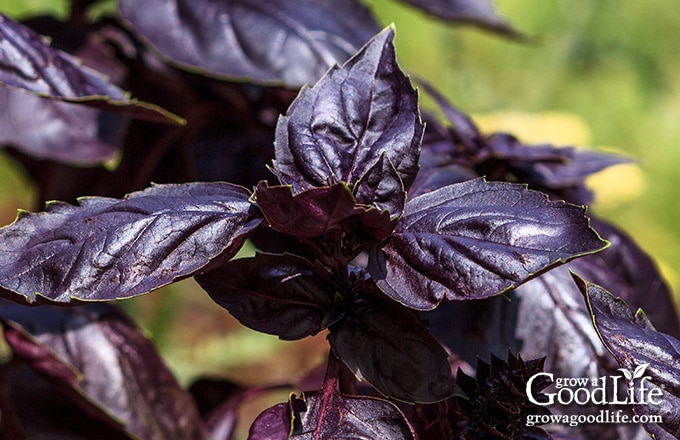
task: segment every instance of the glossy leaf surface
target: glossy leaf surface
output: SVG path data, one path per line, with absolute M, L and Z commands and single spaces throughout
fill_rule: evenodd
M 128 98 L 123 90 L 112 84 L 101 74 L 81 64 L 79 60 L 64 52 L 50 47 L 42 37 L 29 28 L 12 20 L 0 13 L 0 85 L 27 92 L 42 97 L 63 101 L 76 102 L 125 114 L 129 117 L 167 123 L 179 123 L 182 119 L 156 106 Z
M 387 238 L 394 227 L 388 212 L 380 211 L 372 206 L 358 205 L 349 189 L 342 182 L 331 186 L 309 189 L 294 195 L 289 186 L 274 186 L 270 187 L 265 184 L 258 185 L 256 193 L 257 203 L 271 226 L 275 229 L 300 238 L 310 238 L 331 235 L 337 236 L 351 230 L 352 234 L 360 234 L 368 240 L 378 241 Z
M 72 407 L 82 409 L 98 422 L 89 422 L 103 434 L 120 433 L 135 439 L 179 438 L 196 440 L 210 438 L 192 398 L 179 384 L 165 365 L 151 342 L 116 308 L 106 303 L 66 309 L 46 306 L 35 308 L 2 302 L 0 306 L 0 319 L 5 324 L 4 336 L 14 353 L 15 358 L 47 381 L 50 387 L 70 400 Z M 25 422 L 27 432 L 41 429 L 42 420 Z M 49 436 L 57 433 L 56 429 L 50 433 L 41 432 Z M 76 426 L 82 421 L 69 421 Z M 24 384 L 20 387 L 30 388 L 31 384 Z M 31 385 L 38 386 L 37 380 Z
M 119 4 L 119 11 L 131 28 L 171 63 L 209 75 L 256 82 L 281 84 L 295 88 L 316 82 L 331 65 L 344 62 L 380 29 L 367 9 L 355 0 L 279 0 L 265 3 L 255 0 L 169 0 L 121 0 Z
M 651 423 L 645 424 L 645 429 L 657 439 L 680 439 L 680 341 L 673 337 L 657 331 L 641 310 L 634 312 L 622 299 L 614 297 L 611 293 L 599 286 L 574 275 L 574 279 L 586 299 L 596 329 L 602 341 L 618 362 L 621 367 L 632 372 L 642 365 L 647 364 L 646 373 L 650 378 L 646 383 L 648 388 L 659 390 L 659 396 L 654 398 L 659 404 L 635 404 L 635 412 L 640 415 L 650 416 L 654 415 L 662 417 L 663 422 L 659 424 Z M 638 402 L 641 398 L 637 390 L 636 394 Z
M 113 300 L 140 295 L 167 284 L 178 278 L 189 276 L 223 253 L 230 256 L 236 253 L 251 231 L 259 225 L 261 218 L 251 212 L 250 193 L 242 187 L 221 183 L 194 183 L 179 185 L 159 185 L 131 194 L 126 199 L 82 198 L 79 207 L 57 202 L 48 205 L 47 212 L 35 214 L 22 212 L 14 223 L 0 230 L 0 285 L 34 301 L 38 295 L 61 303 L 73 300 Z
M 543 193 L 527 190 L 524 186 L 485 181 L 478 179 L 445 187 L 408 200 L 404 215 L 391 238 L 382 249 L 376 248 L 372 250 L 369 270 L 379 286 L 385 293 L 411 307 L 423 310 L 433 309 L 442 299 L 478 299 L 498 294 L 522 282 L 551 267 L 575 257 L 603 249 L 606 245 L 589 226 L 583 208 L 556 202 L 549 202 Z
M 446 352 L 430 334 L 425 326 L 412 311 L 405 308 L 398 303 L 375 291 L 376 295 L 361 296 L 347 313 L 347 317 L 337 327 L 332 327 L 329 339 L 333 352 L 344 362 L 357 377 L 364 379 L 384 395 L 407 402 L 433 402 L 442 400 L 450 396 L 453 391 L 450 366 Z M 369 292 L 376 287 L 364 286 L 360 282 L 356 288 L 360 291 Z
M 252 329 L 262 332 L 277 335 L 282 339 L 293 340 L 316 334 L 339 319 L 341 314 L 333 310 L 339 310 L 343 303 L 335 304 L 338 288 L 331 281 L 325 280 L 318 274 L 312 263 L 301 258 L 290 255 L 258 254 L 254 257 L 234 260 L 213 271 L 197 276 L 197 281 L 210 295 L 214 301 L 226 309 L 243 324 Z
M 369 205 L 374 204 L 395 210 L 390 212 L 392 216 L 400 216 L 399 201 L 416 176 L 423 129 L 417 106 L 417 93 L 397 65 L 392 41 L 395 33 L 389 28 L 376 36 L 341 68 L 334 68 L 312 88 L 303 88 L 286 115 L 279 120 L 276 137 L 276 155 L 273 171 L 282 183 L 292 185 L 296 193 L 306 189 L 344 182 L 352 189 L 359 203 Z
M 410 440 L 416 438 L 408 422 L 396 406 L 384 400 L 374 398 L 346 396 L 338 392 L 336 380 L 327 380 L 320 392 L 306 393 L 299 399 L 293 396 L 291 402 L 270 408 L 260 415 L 251 428 L 249 439 L 253 440 L 263 438 L 304 440 L 325 439 Z M 292 434 L 288 438 L 291 422 L 285 423 L 292 418 Z
M 117 139 L 103 139 L 100 120 L 105 116 L 95 109 L 77 104 L 45 99 L 8 88 L 0 88 L 0 145 L 13 146 L 26 154 L 38 159 L 48 159 L 59 162 L 77 165 L 92 165 L 113 159 L 117 151 Z M 37 130 L 37 125 L 43 129 Z

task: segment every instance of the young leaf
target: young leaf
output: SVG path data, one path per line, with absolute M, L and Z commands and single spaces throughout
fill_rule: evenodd
M 257 186 L 256 195 L 257 203 L 272 228 L 300 238 L 312 238 L 332 235 L 338 237 L 349 232 L 363 237 L 363 241 L 375 242 L 386 239 L 394 228 L 395 222 L 391 220 L 388 212 L 380 211 L 373 206 L 359 205 L 346 185 L 342 183 L 306 190 L 294 195 L 290 186 L 268 186 L 265 182 Z M 351 253 L 350 258 L 354 257 L 357 253 Z
M 269 438 L 299 440 L 332 439 L 414 440 L 415 435 L 409 423 L 399 409 L 388 401 L 375 398 L 346 396 L 337 392 L 337 383 L 335 379 L 328 379 L 320 392 L 305 393 L 300 399 L 293 396 L 288 404 L 280 404 L 267 410 L 257 418 L 251 428 L 249 439 Z M 291 424 L 285 420 L 292 420 L 292 432 L 284 432 Z
M 254 257 L 234 260 L 212 271 L 196 276 L 196 280 L 210 295 L 215 302 L 226 309 L 243 324 L 252 329 L 262 332 L 277 335 L 282 339 L 293 340 L 316 334 L 342 317 L 342 303 L 335 304 L 338 287 L 332 281 L 322 278 L 315 269 L 313 264 L 299 257 L 288 255 L 258 254 Z
M 214 76 L 265 83 L 281 84 L 293 88 L 316 82 L 331 65 L 345 61 L 380 29 L 367 8 L 354 0 L 279 0 L 264 4 L 257 0 L 224 1 L 208 0 L 144 0 L 123 0 L 119 2 L 119 12 L 132 29 L 145 40 L 168 61 L 181 67 Z
M 448 362 L 448 355 L 438 342 L 432 337 L 425 326 L 415 314 L 398 303 L 372 290 L 377 290 L 373 284 L 357 283 L 356 290 L 360 293 L 344 320 L 332 327 L 328 339 L 333 351 L 359 379 L 364 379 L 381 393 L 389 397 L 408 402 L 431 402 L 440 401 L 450 396 L 453 392 L 450 366 Z
M 404 215 L 388 242 L 382 248 L 374 247 L 371 251 L 369 270 L 380 289 L 392 297 L 415 309 L 428 310 L 436 307 L 442 299 L 478 299 L 502 293 L 547 269 L 575 257 L 602 250 L 606 245 L 589 226 L 583 208 L 559 202 L 550 202 L 544 194 L 528 190 L 521 185 L 485 181 L 478 179 L 448 186 L 416 197 L 407 202 Z
M 24 364 L 49 384 L 49 394 L 54 389 L 69 400 L 71 409 L 80 408 L 97 421 L 92 423 L 105 433 L 123 433 L 135 439 L 177 438 L 201 440 L 209 438 L 208 432 L 189 393 L 182 389 L 149 340 L 116 308 L 108 304 L 92 304 L 77 308 L 29 307 L 3 302 L 0 306 L 0 318 L 5 326 L 4 335 L 14 353 L 14 359 Z M 39 429 L 44 420 L 23 420 L 26 430 Z M 40 386 L 36 382 L 16 384 L 23 391 L 30 391 L 30 386 Z M 67 420 L 60 429 L 67 429 L 72 420 Z M 25 406 L 28 402 L 15 402 Z M 63 408 L 50 408 L 59 412 Z
M 50 99 L 79 103 L 123 114 L 133 118 L 166 123 L 183 123 L 182 119 L 154 105 L 140 102 L 133 99 L 129 99 L 121 89 L 107 81 L 105 77 L 97 72 L 84 66 L 76 59 L 67 53 L 50 47 L 42 37 L 26 26 L 11 20 L 0 12 L 0 85 Z
M 680 341 L 671 336 L 658 332 L 641 310 L 636 313 L 620 298 L 615 298 L 612 294 L 601 287 L 585 280 L 574 274 L 574 279 L 584 296 L 591 314 L 595 328 L 603 343 L 612 354 L 622 368 L 636 372 L 630 377 L 637 377 L 638 369 L 647 364 L 645 371 L 652 380 L 646 381 L 647 387 L 659 394 L 653 397 L 656 403 L 648 401 L 650 394 L 645 395 L 648 404 L 635 404 L 635 411 L 638 415 L 653 416 L 661 416 L 662 423 L 646 423 L 644 428 L 658 439 L 680 439 Z
M 401 0 L 406 3 L 423 10 L 432 15 L 441 19 L 449 21 L 470 24 L 514 38 L 520 38 L 521 34 L 507 23 L 508 22 L 499 15 L 492 4 L 489 0 Z
M 400 199 L 416 177 L 423 127 L 418 111 L 417 94 L 397 65 L 393 45 L 394 31 L 390 27 L 376 36 L 343 66 L 333 68 L 312 88 L 303 88 L 285 117 L 280 118 L 277 128 L 273 171 L 282 183 L 292 185 L 295 193 L 307 189 L 344 182 L 352 189 L 359 203 L 367 205 L 374 204 L 395 210 L 389 213 L 394 217 L 400 216 Z M 389 176 L 384 182 L 377 177 Z M 396 170 L 396 177 L 390 167 Z
M 142 191 L 133 193 L 123 200 L 93 197 L 80 199 L 80 207 L 57 202 L 48 205 L 47 212 L 35 214 L 21 213 L 13 224 L 0 229 L 0 286 L 23 295 L 29 301 L 34 301 L 38 295 L 60 303 L 72 300 L 108 300 L 126 298 L 143 294 L 172 282 L 178 278 L 190 276 L 218 256 L 229 257 L 235 254 L 248 236 L 262 221 L 249 202 L 250 193 L 244 188 L 224 183 L 194 183 L 178 185 L 157 185 Z

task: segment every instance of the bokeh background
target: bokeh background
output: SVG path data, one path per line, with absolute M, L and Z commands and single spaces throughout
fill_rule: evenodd
M 498 0 L 495 7 L 528 38 L 522 43 L 470 27 L 442 23 L 393 0 L 366 0 L 382 24 L 395 23 L 397 31 L 397 56 L 403 68 L 426 79 L 441 90 L 455 105 L 473 116 L 485 130 L 508 130 L 527 142 L 572 145 L 624 153 L 636 160 L 634 164 L 615 167 L 594 177 L 590 182 L 597 195 L 590 211 L 624 228 L 655 260 L 675 292 L 680 292 L 680 119 L 680 0 Z M 182 382 L 188 383 L 197 375 L 206 373 L 253 382 L 301 377 L 325 359 L 325 334 L 294 343 L 251 332 L 232 320 L 189 280 L 123 304 L 153 339 Z M 34 210 L 32 185 L 15 165 L 0 152 L 0 224 L 8 224 L 14 219 L 17 208 Z M 65 17 L 68 2 L 51 0 L 1 0 L 0 10 L 16 19 L 42 12 Z M 98 11 L 115 11 L 115 1 L 101 2 Z

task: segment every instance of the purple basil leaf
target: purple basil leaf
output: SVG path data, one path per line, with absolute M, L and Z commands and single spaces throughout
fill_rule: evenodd
M 194 183 L 178 185 L 159 185 L 130 194 L 125 200 L 95 197 L 81 198 L 79 207 L 60 202 L 48 204 L 46 212 L 35 214 L 22 212 L 14 223 L 0 230 L 0 286 L 23 295 L 29 301 L 35 301 L 38 295 L 60 303 L 72 300 L 108 300 L 126 298 L 143 294 L 172 282 L 178 278 L 190 276 L 218 256 L 228 258 L 236 253 L 251 231 L 260 224 L 261 218 L 253 213 L 248 191 L 244 188 L 224 183 Z
M 548 189 L 555 189 L 582 184 L 587 177 L 613 165 L 630 162 L 629 158 L 604 154 L 596 151 L 580 150 L 573 147 L 557 147 L 550 145 L 525 145 L 519 142 L 513 135 L 498 133 L 488 137 L 489 153 L 494 159 L 505 162 L 510 166 L 526 176 L 525 183 Z
M 4 417 L 0 420 L 0 437 L 4 440 L 45 439 L 82 440 L 131 440 L 131 436 L 126 433 L 120 421 L 114 420 L 107 414 L 73 393 L 55 386 L 15 358 L 14 362 L 0 366 L 0 387 L 3 393 L 0 399 L 0 409 Z
M 474 122 L 469 116 L 451 104 L 441 93 L 425 80 L 418 78 L 418 82 L 422 87 L 435 101 L 443 114 L 451 125 L 449 135 L 452 136 L 454 141 L 464 146 L 467 154 L 474 154 L 484 145 L 483 136 Z M 428 130 L 430 130 L 430 122 L 428 122 Z
M 249 432 L 248 440 L 258 440 L 262 439 L 273 440 L 290 440 L 293 426 L 293 416 L 289 402 L 278 404 L 263 411 L 256 419 L 251 426 Z
M 545 371 L 552 373 L 556 377 L 574 377 L 599 380 L 602 376 L 619 375 L 617 363 L 601 343 L 592 325 L 592 321 L 582 296 L 569 273 L 569 267 L 600 254 L 598 253 L 573 260 L 568 264 L 551 270 L 508 292 L 506 297 L 495 297 L 474 301 L 454 301 L 442 303 L 434 310 L 425 314 L 431 323 L 431 333 L 453 352 L 473 363 L 479 358 L 488 358 L 495 352 L 511 349 L 526 359 L 545 357 Z M 645 435 L 642 427 L 636 424 L 625 424 L 612 431 L 612 426 L 604 424 L 582 424 L 574 427 L 564 426 L 565 430 L 576 439 L 635 439 Z M 620 411 L 632 417 L 632 408 L 623 408 L 619 405 L 604 405 L 590 402 L 583 405 L 553 405 L 549 407 L 553 414 L 573 416 L 595 414 L 602 410 Z
M 545 194 L 529 190 L 525 186 L 478 179 L 451 185 L 419 196 L 408 201 L 403 216 L 386 246 L 372 249 L 369 269 L 381 290 L 410 307 L 426 311 L 437 306 L 444 299 L 477 299 L 499 294 L 554 266 L 578 256 L 596 252 L 606 245 L 589 226 L 583 208 L 561 202 L 550 202 Z
M 319 275 L 313 264 L 301 258 L 291 255 L 258 254 L 254 257 L 235 260 L 209 272 L 196 276 L 196 280 L 210 295 L 215 302 L 226 309 L 244 325 L 257 331 L 277 335 L 282 339 L 293 340 L 316 334 L 342 317 L 340 312 L 335 312 L 343 303 L 335 304 L 338 286 Z
M 151 343 L 117 308 L 107 304 L 99 304 L 67 309 L 47 306 L 31 307 L 2 303 L 0 307 L 0 317 L 5 325 L 5 338 L 14 351 L 14 356 L 70 399 L 73 405 L 100 419 L 100 429 L 123 432 L 135 439 L 176 438 L 191 439 L 205 439 L 209 437 L 191 396 L 180 386 Z
M 628 234 L 614 226 L 597 218 L 592 218 L 591 223 L 602 237 L 612 244 L 602 252 L 584 257 L 573 261 L 569 264 L 573 271 L 611 292 L 615 292 L 635 310 L 641 308 L 657 330 L 670 335 L 676 338 L 680 338 L 680 326 L 678 314 L 671 292 L 651 257 L 634 242 Z
M 385 210 L 393 214 L 392 217 L 399 217 L 403 212 L 406 196 L 406 194 L 399 174 L 384 151 L 375 166 L 365 174 L 360 182 L 358 182 L 355 196 L 358 200 L 369 201 L 380 210 Z
M 602 341 L 618 362 L 621 367 L 631 371 L 644 364 L 648 364 L 645 374 L 650 380 L 643 380 L 647 388 L 647 394 L 641 397 L 642 384 L 634 392 L 636 399 L 635 412 L 639 415 L 662 417 L 662 423 L 645 423 L 645 429 L 657 439 L 680 439 L 680 341 L 671 336 L 658 332 L 647 318 L 642 311 L 634 312 L 622 299 L 617 298 L 601 287 L 586 281 L 574 274 L 574 279 L 586 299 L 596 329 Z M 639 403 L 644 398 L 645 404 Z M 655 397 L 650 393 L 658 393 Z M 650 402 L 650 396 L 655 402 Z
M 12 20 L 0 13 L 0 85 L 27 92 L 40 97 L 89 105 L 102 109 L 124 114 L 133 118 L 166 123 L 183 123 L 182 119 L 154 105 L 140 102 L 129 98 L 124 91 L 107 81 L 105 77 L 97 72 L 82 65 L 77 59 L 62 51 L 50 47 L 45 39 L 26 26 Z
M 354 0 L 280 0 L 264 3 L 257 0 L 222 1 L 216 0 L 123 0 L 119 2 L 119 12 L 134 31 L 159 52 L 164 59 L 181 67 L 214 76 L 265 83 L 281 84 L 295 88 L 316 82 L 331 65 L 345 61 L 380 29 L 366 7 Z
M 359 205 L 346 185 L 342 183 L 306 190 L 294 195 L 290 186 L 268 186 L 265 182 L 257 186 L 256 195 L 257 203 L 272 228 L 300 238 L 311 238 L 324 236 L 339 237 L 349 230 L 375 242 L 386 239 L 394 228 L 395 222 L 391 220 L 388 212 L 379 210 L 372 206 Z
M 196 402 L 201 415 L 210 431 L 213 440 L 232 440 L 236 431 L 240 412 L 243 406 L 265 392 L 292 388 L 287 384 L 259 387 L 248 387 L 239 385 L 224 379 L 200 378 L 190 386 L 190 391 Z
M 438 18 L 449 21 L 474 25 L 489 30 L 515 38 L 520 38 L 521 34 L 509 25 L 507 21 L 498 14 L 490 0 L 401 0 Z
M 349 396 L 338 393 L 336 380 L 330 379 L 325 382 L 320 392 L 305 393 L 301 400 L 293 396 L 289 404 L 280 404 L 267 410 L 258 417 L 251 428 L 249 439 L 274 438 L 297 440 L 334 439 L 409 440 L 415 439 L 415 435 L 409 423 L 399 409 L 390 402 L 378 398 Z M 293 428 L 289 438 L 284 429 L 291 426 L 291 420 Z
M 113 159 L 117 152 L 118 139 L 103 139 L 101 135 L 102 119 L 108 116 L 95 109 L 77 104 L 45 99 L 8 88 L 0 88 L 0 144 L 11 146 L 32 157 L 39 159 L 48 159 L 59 162 L 76 165 L 92 165 Z M 35 127 L 41 127 L 40 131 Z
M 342 67 L 334 67 L 312 88 L 303 88 L 285 116 L 280 118 L 277 128 L 273 171 L 282 183 L 293 185 L 294 192 L 344 181 L 353 190 L 359 203 L 368 205 L 375 204 L 398 210 L 402 193 L 409 188 L 417 172 L 423 126 L 419 116 L 417 93 L 397 65 L 392 41 L 395 32 L 389 27 L 374 38 Z M 388 161 L 398 174 L 398 178 L 389 171 Z M 377 179 L 381 175 L 389 176 L 384 182 Z M 401 215 L 401 211 L 389 212 L 394 217 Z M 396 203 L 390 200 L 396 196 Z
M 358 377 L 364 379 L 384 395 L 407 402 L 433 402 L 443 400 L 451 395 L 453 391 L 450 366 L 447 353 L 431 335 L 425 326 L 414 313 L 378 292 L 373 284 L 367 285 L 360 283 L 358 290 L 370 293 L 357 300 L 343 321 L 331 329 L 328 339 L 333 351 L 350 369 Z

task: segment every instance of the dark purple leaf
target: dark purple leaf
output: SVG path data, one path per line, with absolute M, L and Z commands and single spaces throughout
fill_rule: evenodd
M 384 395 L 407 402 L 433 402 L 445 399 L 453 393 L 451 370 L 446 352 L 430 334 L 424 325 L 415 314 L 398 303 L 373 290 L 377 290 L 374 285 L 367 286 L 360 282 L 358 291 L 369 294 L 356 299 L 355 303 L 343 321 L 338 325 L 332 328 L 328 338 L 333 351 L 349 368 L 358 377 L 365 380 Z
M 521 34 L 509 25 L 496 11 L 490 0 L 401 0 L 407 3 L 441 19 L 449 21 L 470 24 L 515 38 L 520 38 Z
M 135 33 L 144 39 L 168 61 L 181 67 L 214 76 L 253 81 L 260 83 L 276 83 L 296 88 L 306 83 L 315 83 L 332 64 L 344 62 L 380 29 L 368 10 L 355 0 L 281 0 L 265 3 L 255 0 L 169 0 L 121 0 L 119 4 L 119 11 Z
M 652 258 L 646 253 L 623 231 L 608 223 L 596 218 L 592 218 L 591 223 L 602 237 L 612 244 L 602 252 L 575 260 L 569 265 L 573 271 L 611 292 L 615 292 L 635 310 L 641 308 L 657 330 L 670 335 L 676 338 L 680 338 L 680 324 L 677 310 L 673 300 L 673 296 Z
M 584 204 L 590 203 L 592 196 L 583 183 L 587 177 L 613 165 L 630 162 L 629 158 L 571 147 L 557 147 L 548 144 L 536 145 L 524 145 L 512 135 L 500 133 L 496 133 L 487 139 L 488 149 L 477 165 L 478 172 L 485 175 L 494 180 L 503 180 L 507 175 L 511 175 L 516 181 L 529 184 L 532 188 L 561 196 L 563 192 L 568 193 L 578 191 L 573 195 L 584 194 L 579 198 L 563 198 L 573 203 Z
M 293 340 L 316 334 L 341 318 L 342 299 L 337 294 L 339 287 L 329 280 L 322 277 L 312 263 L 296 256 L 285 255 L 258 254 L 254 257 L 234 260 L 210 272 L 196 276 L 198 283 L 209 293 L 213 300 L 226 309 L 242 323 L 248 327 L 261 332 L 278 335 L 282 339 Z
M 4 416 L 0 420 L 0 438 L 7 440 L 46 439 L 55 440 L 90 440 L 94 438 L 98 440 L 131 440 L 131 436 L 125 433 L 124 427 L 120 425 L 120 421 L 112 420 L 110 416 L 94 407 L 89 402 L 81 408 L 77 404 L 82 398 L 73 395 L 66 390 L 56 387 L 15 358 L 13 362 L 0 366 L 0 385 L 2 392 L 0 399 L 0 410 Z
M 441 93 L 430 84 L 419 77 L 418 82 L 422 87 L 435 101 L 443 114 L 451 126 L 449 130 L 453 141 L 463 146 L 465 149 L 466 154 L 473 155 L 484 145 L 483 137 L 479 129 L 471 118 L 460 110 L 452 105 Z M 428 131 L 430 129 L 428 124 Z
M 109 139 L 101 138 L 106 117 L 110 117 L 95 109 L 76 104 L 45 99 L 8 88 L 0 88 L 0 144 L 13 146 L 27 155 L 39 159 L 48 159 L 59 162 L 82 166 L 100 163 L 114 159 L 117 152 L 119 136 Z
M 387 238 L 394 228 L 395 222 L 390 219 L 389 212 L 379 210 L 372 206 L 359 205 L 346 185 L 339 183 L 329 186 L 309 189 L 294 195 L 290 186 L 270 186 L 263 183 L 257 186 L 256 195 L 257 203 L 272 228 L 300 238 L 309 238 L 325 236 L 337 237 L 346 236 L 348 231 L 362 236 L 375 242 Z
M 196 402 L 200 412 L 211 434 L 213 440 L 232 440 L 236 431 L 239 417 L 242 407 L 265 392 L 283 389 L 288 389 L 292 387 L 286 384 L 260 387 L 248 387 L 239 385 L 227 380 L 206 378 L 202 378 L 191 384 L 190 391 Z
M 650 380 L 643 379 L 634 385 L 632 393 L 636 398 L 635 412 L 639 415 L 661 417 L 662 423 L 645 423 L 645 429 L 657 439 L 680 439 L 680 341 L 671 336 L 658 332 L 640 309 L 635 313 L 622 299 L 617 298 L 601 287 L 574 275 L 574 279 L 586 299 L 596 329 L 602 341 L 615 358 L 621 367 L 631 372 L 635 371 L 640 366 L 647 364 L 645 374 Z M 646 394 L 642 395 L 643 383 L 647 389 Z
M 267 410 L 258 417 L 251 428 L 249 439 L 255 440 L 264 438 L 301 440 L 332 439 L 411 440 L 416 438 L 408 422 L 398 408 L 387 401 L 375 398 L 346 396 L 338 392 L 336 380 L 330 379 L 325 382 L 321 391 L 306 393 L 299 399 L 294 396 L 288 404 L 280 404 Z M 292 424 L 292 435 L 288 436 Z
M 72 300 L 108 300 L 125 298 L 143 294 L 198 271 L 216 257 L 229 258 L 235 254 L 248 236 L 262 221 L 249 201 L 250 193 L 244 188 L 224 183 L 194 183 L 179 185 L 159 185 L 131 194 L 123 200 L 96 197 L 82 198 L 78 207 L 59 202 L 48 204 L 47 212 L 35 214 L 21 212 L 14 223 L 0 230 L 0 286 L 23 295 L 29 301 L 35 301 L 38 295 L 60 303 Z
M 397 65 L 392 41 L 395 32 L 390 27 L 374 38 L 342 67 L 335 67 L 312 88 L 303 88 L 286 115 L 279 120 L 276 136 L 276 156 L 273 170 L 282 184 L 292 184 L 295 192 L 345 181 L 352 190 L 360 204 L 375 205 L 397 210 L 390 213 L 394 218 L 402 214 L 399 208 L 402 193 L 409 188 L 416 175 L 423 129 L 418 110 L 417 93 Z M 384 182 L 378 178 L 387 176 Z
M 281 403 L 267 409 L 258 416 L 251 426 L 249 432 L 248 440 L 258 440 L 262 439 L 273 440 L 290 440 L 293 427 L 293 415 L 290 407 L 290 403 Z
M 107 303 L 66 309 L 44 306 L 36 309 L 3 302 L 0 306 L 0 316 L 5 326 L 4 336 L 14 352 L 15 359 L 25 364 L 69 400 L 73 409 L 79 408 L 99 420 L 99 430 L 124 433 L 132 438 L 141 439 L 179 438 L 186 439 L 208 439 L 208 433 L 191 397 L 177 382 L 156 351 L 152 343 L 117 309 Z M 42 421 L 26 421 L 26 430 L 34 429 L 33 423 L 40 425 Z M 20 405 L 31 405 L 33 402 L 21 402 Z M 31 385 L 21 384 L 25 389 Z
M 592 324 L 591 316 L 581 294 L 570 273 L 570 269 L 625 292 L 627 296 L 656 310 L 659 317 L 674 318 L 675 310 L 658 290 L 659 284 L 651 278 L 657 272 L 645 273 L 650 267 L 641 264 L 639 271 L 625 267 L 636 260 L 625 261 L 637 252 L 625 245 L 597 221 L 594 226 L 612 245 L 603 251 L 576 259 L 567 264 L 544 273 L 507 293 L 507 298 L 497 297 L 476 301 L 456 301 L 443 303 L 425 316 L 431 321 L 431 333 L 453 352 L 472 362 L 478 357 L 486 357 L 511 347 L 525 359 L 545 357 L 545 370 L 557 377 L 575 377 L 599 380 L 602 376 L 619 375 L 617 363 L 602 344 Z M 610 425 L 596 424 L 582 424 L 563 428 L 579 439 L 599 438 L 603 439 L 638 438 L 643 428 L 635 423 L 617 426 L 615 437 Z M 623 408 L 619 405 L 589 404 L 574 406 L 555 405 L 550 407 L 554 414 L 575 416 L 593 414 L 603 410 L 623 411 L 633 417 L 632 408 Z M 626 272 L 632 283 L 627 285 L 618 272 Z M 639 288 L 632 287 L 641 282 Z M 618 260 L 617 255 L 626 257 Z
M 410 307 L 422 310 L 433 309 L 443 299 L 478 299 L 502 293 L 545 270 L 575 257 L 595 252 L 604 248 L 606 244 L 589 226 L 583 208 L 561 202 L 550 202 L 545 194 L 528 190 L 522 185 L 485 181 L 478 179 L 445 187 L 408 200 L 404 215 L 387 244 L 381 249 L 376 247 L 371 251 L 370 271 L 381 290 Z
M 154 105 L 140 102 L 127 96 L 124 91 L 107 81 L 105 77 L 97 72 L 82 65 L 79 60 L 64 52 L 53 48 L 39 35 L 29 28 L 12 20 L 0 13 L 0 84 L 13 89 L 20 90 L 45 98 L 84 104 L 123 114 L 134 118 L 166 123 L 183 123 L 182 119 Z

